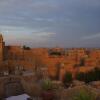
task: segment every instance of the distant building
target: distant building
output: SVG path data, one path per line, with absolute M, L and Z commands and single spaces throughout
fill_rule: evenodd
M 69 71 L 73 73 L 73 75 L 79 71 L 88 71 L 98 66 L 99 68 L 100 62 L 100 49 L 96 49 L 78 48 L 70 48 L 66 49 L 62 48 L 31 48 L 24 46 L 23 47 L 19 46 L 5 46 L 5 41 L 4 43 L 3 37 L 4 36 L 0 35 L 0 71 L 1 71 L 0 73 L 4 72 L 4 74 L 8 75 L 8 73 L 11 74 L 22 74 L 23 71 L 29 72 L 35 71 L 38 70 L 39 72 L 44 71 L 41 69 L 45 69 L 45 71 L 43 73 L 44 75 L 48 73 L 48 77 L 49 76 L 52 78 L 57 78 L 58 75 L 61 80 L 63 76 L 66 71 Z M 63 63 L 63 67 L 62 65 Z M 39 70 L 40 69 L 42 70 Z

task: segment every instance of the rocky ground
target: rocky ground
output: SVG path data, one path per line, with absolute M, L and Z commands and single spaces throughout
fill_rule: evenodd
M 81 81 L 74 80 L 71 85 L 67 88 L 65 88 L 63 84 L 61 84 L 63 83 L 59 81 L 55 81 L 51 82 L 53 83 L 53 90 L 52 90 L 54 94 L 54 100 L 76 100 L 76 99 L 73 98 L 77 97 L 77 96 L 82 93 L 86 93 L 83 95 L 87 96 L 88 96 L 88 95 L 92 97 L 93 98 L 88 100 L 100 100 L 100 81 L 97 81 L 91 82 L 87 84 L 83 83 L 85 82 L 79 82 Z M 42 91 L 41 85 L 41 81 L 39 81 L 35 80 L 32 76 L 31 78 L 29 77 L 22 77 L 20 81 L 24 90 L 25 93 L 29 95 L 29 96 L 33 98 L 33 100 L 42 100 L 42 98 L 40 96 L 43 90 Z M 4 78 L 0 81 L 0 84 L 5 80 L 6 80 L 8 79 Z M 1 89 L 0 87 L 1 91 L 0 94 L 1 95 L 0 98 L 2 95 L 2 88 Z M 14 81 L 16 78 L 14 79 L 12 80 Z M 77 100 L 81 100 L 82 99 L 78 99 Z M 1 87 L 4 85 L 0 85 L 1 86 Z M 18 79 L 19 81 L 19 78 L 17 78 Z M 1 98 L 0 100 L 2 100 Z

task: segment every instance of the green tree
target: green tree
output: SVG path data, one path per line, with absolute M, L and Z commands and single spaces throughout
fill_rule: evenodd
M 77 80 L 83 81 L 87 83 L 92 81 L 96 81 L 100 80 L 100 69 L 99 68 L 95 68 L 95 69 L 90 71 L 86 73 L 82 73 L 82 72 L 77 74 L 76 77 Z
M 63 78 L 63 81 L 64 85 L 68 87 L 72 81 L 73 80 L 72 75 L 72 73 L 70 72 L 66 72 Z
M 81 81 L 85 81 L 85 73 L 81 72 L 76 75 L 76 79 Z
M 31 48 L 24 45 L 23 48 L 25 50 L 30 50 Z

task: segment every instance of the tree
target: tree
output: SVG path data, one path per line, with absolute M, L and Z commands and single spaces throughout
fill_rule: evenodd
M 73 80 L 72 75 L 72 73 L 70 72 L 66 72 L 64 76 L 63 81 L 64 85 L 68 87 L 72 81 Z
M 76 75 L 76 79 L 80 81 L 84 81 L 85 79 L 85 73 L 81 72 Z
M 81 72 L 76 75 L 76 79 L 82 81 L 86 82 L 87 83 L 92 81 L 96 81 L 100 80 L 100 69 L 98 68 L 96 68 L 86 73 L 83 73 Z
M 30 50 L 30 47 L 28 47 L 24 45 L 23 48 L 25 50 Z

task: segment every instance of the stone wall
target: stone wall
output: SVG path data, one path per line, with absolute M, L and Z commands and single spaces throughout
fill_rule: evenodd
M 39 86 L 36 82 L 36 78 L 35 77 L 31 75 L 32 76 L 14 76 L 4 77 L 0 77 L 0 97 L 7 97 L 13 95 L 19 95 L 25 93 L 29 94 L 30 95 L 35 96 L 40 95 L 41 90 L 41 86 L 40 88 Z
M 0 77 L 0 97 L 7 97 L 12 95 L 16 95 L 20 94 L 24 92 L 22 86 L 22 84 L 20 82 L 20 77 L 10 76 L 8 77 Z

